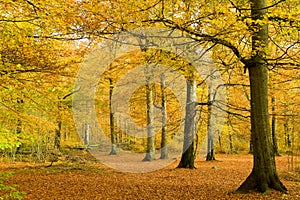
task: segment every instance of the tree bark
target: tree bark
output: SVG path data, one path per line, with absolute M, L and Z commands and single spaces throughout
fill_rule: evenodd
M 208 106 L 208 129 L 207 136 L 208 140 L 207 147 L 207 152 L 206 161 L 210 161 L 215 160 L 214 147 L 214 136 L 212 120 L 212 106 L 210 103 Z M 208 96 L 209 102 L 212 102 L 213 98 L 212 91 L 212 87 L 210 84 L 208 87 L 209 93 L 208 91 Z
M 252 57 L 247 67 L 249 72 L 251 99 L 251 135 L 253 143 L 253 149 L 254 165 L 251 173 L 238 189 L 237 192 L 243 193 L 256 189 L 263 193 L 268 191 L 269 187 L 286 193 L 288 191 L 278 178 L 276 169 L 274 151 L 271 140 L 270 127 L 268 109 L 268 69 L 265 62 L 265 57 L 268 40 L 268 25 L 262 22 L 266 14 L 267 9 L 266 0 L 251 0 L 251 15 L 253 20 L 252 51 Z
M 280 155 L 278 149 L 277 141 L 276 126 L 276 97 L 272 97 L 272 129 L 271 130 L 272 134 L 272 139 L 274 151 L 274 155 L 277 156 L 279 156 Z
M 116 149 L 116 137 L 114 125 L 114 114 L 112 108 L 112 102 L 113 86 L 113 82 L 111 78 L 109 78 L 109 105 L 110 121 L 110 129 L 111 145 L 111 150 L 109 155 L 115 155 L 117 154 Z
M 253 154 L 253 144 L 252 137 L 250 138 L 249 147 L 249 154 Z
M 185 120 L 184 129 L 184 134 L 183 153 L 180 162 L 177 168 L 186 168 L 195 169 L 194 162 L 195 158 L 194 151 L 194 147 L 195 127 L 196 105 L 196 83 L 195 78 L 191 80 L 187 79 L 187 87 L 186 108 Z
M 58 121 L 57 127 L 55 131 L 54 146 L 55 149 L 59 149 L 61 145 L 61 134 L 62 122 L 60 121 Z
M 162 109 L 162 127 L 161 144 L 161 154 L 160 159 L 167 159 L 168 157 L 168 150 L 167 143 L 168 145 L 167 130 L 167 119 L 166 96 L 165 88 L 166 86 L 165 79 L 165 75 L 163 74 L 162 73 L 160 79 L 161 83 L 161 95 L 162 105 L 161 103 Z
M 146 72 L 147 78 L 146 83 L 147 81 L 146 88 L 146 94 L 147 112 L 147 140 L 146 155 L 143 161 L 151 161 L 155 159 L 155 147 L 154 128 L 154 113 L 153 94 L 153 87 L 151 83 L 150 82 L 151 76 L 149 76 L 148 72 Z
M 230 154 L 233 154 L 234 153 L 233 146 L 233 137 L 231 133 L 229 135 L 229 142 L 230 150 Z
M 20 135 L 22 132 L 22 122 L 20 116 L 17 121 L 16 129 L 15 133 L 18 135 Z M 18 104 L 17 110 L 20 112 L 24 112 L 24 103 L 23 99 L 17 99 L 17 106 Z M 16 147 L 16 149 L 15 154 L 19 153 L 20 150 L 22 146 L 22 142 L 20 145 Z M 19 136 L 17 136 L 18 138 L 19 140 Z
M 85 146 L 89 145 L 90 131 L 90 125 L 87 121 L 84 125 L 84 145 L 87 145 Z

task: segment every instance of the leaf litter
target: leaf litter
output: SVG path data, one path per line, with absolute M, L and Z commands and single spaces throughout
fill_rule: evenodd
M 107 167 L 100 163 L 92 161 L 78 162 L 62 162 L 54 163 L 52 167 L 46 168 L 46 164 L 33 164 L 21 162 L 13 163 L 0 163 L 1 171 L 14 171 L 15 175 L 5 182 L 8 184 L 17 184 L 19 190 L 27 193 L 23 198 L 27 200 L 41 199 L 46 200 L 62 200 L 121 199 L 209 199 L 207 200 L 223 199 L 300 199 L 300 174 L 296 172 L 289 172 L 288 160 L 287 156 L 281 156 L 276 158 L 278 172 L 281 179 L 290 192 L 287 195 L 273 190 L 267 195 L 262 195 L 256 191 L 252 191 L 247 194 L 235 194 L 234 192 L 238 187 L 247 177 L 251 171 L 252 167 L 252 155 L 215 155 L 218 161 L 206 162 L 202 159 L 197 159 L 195 163 L 197 169 L 193 170 L 189 169 L 176 169 L 179 160 L 174 161 L 171 165 L 163 169 L 147 173 L 134 173 L 120 172 Z M 4 193 L 0 190 L 0 196 Z

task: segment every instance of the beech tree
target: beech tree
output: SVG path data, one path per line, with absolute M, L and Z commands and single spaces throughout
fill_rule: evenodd
M 253 150 L 254 164 L 252 172 L 245 181 L 238 189 L 239 192 L 246 192 L 249 190 L 257 189 L 262 192 L 266 192 L 270 187 L 283 192 L 287 192 L 287 190 L 278 177 L 275 164 L 274 151 L 270 135 L 270 127 L 268 109 L 268 69 L 265 61 L 266 59 L 266 51 L 268 44 L 268 25 L 264 22 L 258 22 L 258 20 L 262 20 L 265 18 L 267 11 L 267 4 L 265 0 L 251 0 L 251 16 L 253 21 L 254 19 L 253 26 L 254 30 L 252 36 L 252 54 L 250 59 L 246 63 L 246 67 L 249 71 L 251 99 L 251 137 L 253 144 Z
M 209 104 L 208 107 L 208 119 L 207 126 L 208 124 L 207 133 L 207 141 L 208 139 L 207 146 L 207 152 L 206 161 L 210 161 L 215 160 L 214 145 L 214 130 L 213 126 L 215 126 L 215 124 L 213 124 L 212 117 L 213 117 L 212 108 L 212 104 Z M 208 98 L 209 102 L 213 102 L 213 97 L 212 86 L 210 85 L 208 85 Z
M 186 105 L 185 113 L 184 128 L 184 136 L 183 147 L 183 151 L 180 162 L 177 167 L 180 168 L 186 168 L 195 169 L 194 160 L 195 160 L 194 147 L 195 142 L 194 140 L 195 136 L 196 122 L 196 108 L 197 104 L 196 99 L 196 81 L 195 77 L 192 76 L 187 79 L 186 84 L 187 88 Z
M 167 130 L 168 132 L 167 125 L 167 115 L 168 117 L 167 110 L 167 103 L 166 86 L 165 74 L 163 72 L 160 76 L 161 88 L 160 86 L 161 92 L 161 103 L 162 121 L 162 125 L 161 144 L 161 154 L 160 159 L 167 159 L 168 157 L 168 139 Z
M 154 114 L 153 95 L 153 86 L 150 82 L 149 84 L 149 75 L 146 75 L 147 80 L 146 89 L 146 95 L 147 113 L 147 139 L 146 154 L 144 159 L 142 160 L 145 161 L 151 161 L 155 159 L 155 146 L 154 127 Z
M 114 114 L 112 108 L 112 99 L 113 91 L 114 85 L 113 87 L 113 82 L 112 78 L 109 78 L 109 110 L 110 131 L 111 146 L 111 150 L 110 155 L 115 155 L 117 154 L 116 149 L 116 140 L 115 127 L 114 123 L 115 124 Z

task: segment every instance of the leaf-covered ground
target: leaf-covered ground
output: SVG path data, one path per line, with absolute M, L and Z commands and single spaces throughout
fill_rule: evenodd
M 179 161 L 176 161 L 168 167 L 157 171 L 146 173 L 129 173 L 119 172 L 109 168 L 99 163 L 91 162 L 86 162 L 82 163 L 76 162 L 60 162 L 56 163 L 51 167 L 45 168 L 46 164 L 13 163 L 0 163 L 1 171 L 15 171 L 15 175 L 9 179 L 6 183 L 19 185 L 19 189 L 27 193 L 24 198 L 29 200 L 38 199 L 66 200 L 67 199 L 85 199 L 89 200 L 96 199 L 213 199 L 300 199 L 300 179 L 299 174 L 288 172 L 289 166 L 287 156 L 277 157 L 277 167 L 281 178 L 283 182 L 289 190 L 289 194 L 284 194 L 271 190 L 270 194 L 264 195 L 256 192 L 252 192 L 248 194 L 236 194 L 232 193 L 243 181 L 250 173 L 252 166 L 252 155 L 216 155 L 217 161 L 211 162 L 207 162 L 200 160 L 196 161 L 197 170 L 181 169 L 174 169 Z

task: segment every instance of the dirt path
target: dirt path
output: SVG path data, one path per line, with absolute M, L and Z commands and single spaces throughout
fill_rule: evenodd
M 197 170 L 179 169 L 175 169 L 177 161 L 166 168 L 157 171 L 146 173 L 131 173 L 119 172 L 102 165 L 93 163 L 85 164 L 56 164 L 50 168 L 46 168 L 40 165 L 30 165 L 25 163 L 7 164 L 0 164 L 2 171 L 15 171 L 16 173 L 9 181 L 9 183 L 18 184 L 20 190 L 28 192 L 24 199 L 32 200 L 37 199 L 49 199 L 56 200 L 61 199 L 65 200 L 70 199 L 78 200 L 85 199 L 89 200 L 96 199 L 206 199 L 210 200 L 222 199 L 300 199 L 300 180 L 294 177 L 296 175 L 287 172 L 288 169 L 287 156 L 277 157 L 277 166 L 281 178 L 291 194 L 285 195 L 275 191 L 271 191 L 271 194 L 263 196 L 261 194 L 253 192 L 249 194 L 231 194 L 230 192 L 234 191 L 250 173 L 252 165 L 252 157 L 248 155 L 217 155 L 218 161 L 214 162 L 196 161 Z

